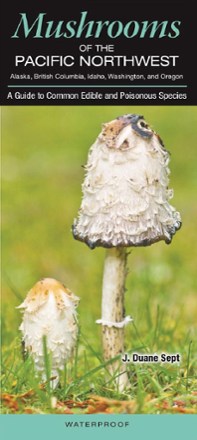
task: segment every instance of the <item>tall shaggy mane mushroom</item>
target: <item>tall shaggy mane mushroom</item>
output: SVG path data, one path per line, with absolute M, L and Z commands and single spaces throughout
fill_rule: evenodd
M 168 188 L 170 172 L 168 166 L 170 156 L 159 136 L 149 126 L 141 115 L 129 114 L 119 117 L 103 125 L 101 132 L 90 149 L 85 170 L 85 178 L 82 187 L 83 197 L 78 215 L 73 224 L 73 235 L 75 239 L 85 242 L 91 249 L 100 246 L 106 248 L 102 294 L 102 318 L 96 322 L 102 324 L 104 359 L 108 360 L 124 352 L 124 326 L 132 319 L 124 316 L 124 299 L 126 271 L 126 248 L 151 245 L 162 240 L 167 244 L 171 243 L 172 238 L 181 225 L 180 214 L 169 202 L 173 195 L 173 191 Z M 119 376 L 116 380 L 119 390 L 123 390 L 129 383 L 124 365 L 119 367 Z M 113 375 L 117 370 L 117 361 L 108 368 Z

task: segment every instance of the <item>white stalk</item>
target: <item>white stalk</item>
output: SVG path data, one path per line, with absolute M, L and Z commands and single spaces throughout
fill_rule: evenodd
M 102 318 L 103 348 L 104 360 L 106 361 L 120 354 L 120 359 L 114 362 L 108 366 L 109 373 L 116 376 L 116 382 L 118 390 L 122 391 L 129 386 L 129 381 L 125 365 L 122 364 L 121 359 L 124 352 L 124 299 L 126 270 L 126 252 L 124 248 L 111 248 L 106 251 L 106 255 L 104 267 L 102 294 Z M 107 326 L 103 324 L 108 323 Z

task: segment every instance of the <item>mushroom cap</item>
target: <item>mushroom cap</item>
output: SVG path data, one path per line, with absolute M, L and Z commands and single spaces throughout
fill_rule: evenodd
M 45 278 L 35 284 L 28 293 L 23 303 L 17 308 L 24 309 L 22 322 L 19 328 L 22 332 L 25 349 L 30 353 L 34 360 L 36 369 L 44 372 L 43 335 L 46 336 L 47 348 L 51 355 L 51 365 L 52 375 L 58 375 L 57 371 L 63 369 L 66 361 L 71 355 L 76 342 L 78 330 L 76 308 L 79 298 L 72 293 L 69 289 L 59 282 L 54 279 L 49 278 Z
M 44 278 L 37 282 L 31 289 L 28 293 L 23 303 L 19 306 L 17 308 L 25 309 L 30 314 L 35 312 L 39 310 L 48 300 L 51 292 L 54 297 L 57 309 L 62 310 L 68 308 L 73 305 L 74 307 L 79 303 L 79 298 L 72 293 L 67 287 L 58 281 L 52 278 Z
M 145 246 L 150 245 L 163 239 L 169 245 L 174 234 L 181 226 L 180 214 L 169 203 L 169 199 L 173 197 L 173 191 L 168 189 L 169 177 L 169 153 L 165 148 L 160 138 L 148 125 L 142 116 L 130 114 L 119 117 L 103 125 L 103 129 L 90 149 L 87 164 L 85 168 L 86 172 L 84 182 L 82 186 L 83 196 L 78 218 L 73 221 L 73 237 L 84 242 L 92 249 L 98 246 L 109 248 L 114 247 Z

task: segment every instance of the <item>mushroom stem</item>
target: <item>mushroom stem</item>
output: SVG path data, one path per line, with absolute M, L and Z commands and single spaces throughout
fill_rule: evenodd
M 127 256 L 125 248 L 119 248 L 113 248 L 107 249 L 105 258 L 104 269 L 102 293 L 102 325 L 103 347 L 104 359 L 106 361 L 118 355 L 122 355 L 124 352 L 124 303 L 125 281 L 127 271 L 126 268 L 126 264 Z M 121 364 L 121 360 L 115 361 L 107 367 L 110 374 L 116 375 L 116 381 L 118 390 L 123 391 L 129 384 L 128 376 L 126 370 L 125 365 Z M 106 326 L 105 323 L 109 323 Z

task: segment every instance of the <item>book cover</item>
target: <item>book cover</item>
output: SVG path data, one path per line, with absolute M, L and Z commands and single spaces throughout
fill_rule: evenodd
M 194 436 L 196 431 L 197 396 L 196 363 L 196 320 L 197 314 L 196 291 L 196 143 L 195 22 L 194 3 L 178 1 L 88 1 L 67 3 L 27 2 L 22 0 L 12 5 L 2 5 L 1 42 L 2 210 L 2 335 L 1 388 L 2 400 L 1 419 L 4 436 L 9 440 L 15 436 L 34 438 L 44 431 L 49 438 L 108 436 L 130 435 L 134 438 L 157 438 Z

